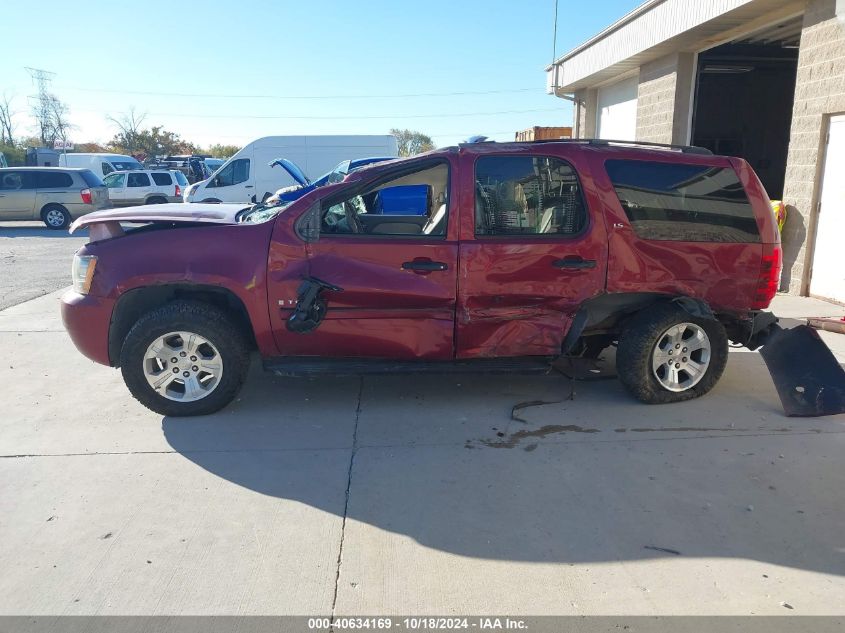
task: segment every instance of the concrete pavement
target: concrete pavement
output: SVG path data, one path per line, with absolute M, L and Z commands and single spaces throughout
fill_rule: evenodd
M 709 397 L 677 405 L 650 407 L 631 401 L 616 380 L 574 384 L 561 377 L 422 377 L 281 379 L 254 371 L 237 403 L 216 415 L 190 419 L 163 418 L 139 406 L 124 388 L 118 371 L 92 364 L 76 352 L 60 325 L 56 293 L 0 311 L 0 384 L 4 393 L 0 428 L 0 614 L 773 614 L 844 614 L 845 416 L 806 420 L 786 419 L 758 353 L 732 352 L 725 377 Z M 789 300 L 780 312 L 792 317 L 840 314 L 833 305 Z M 525 408 L 512 420 L 511 407 L 528 401 L 549 403 Z M 823 334 L 845 358 L 839 335 Z
M 70 236 L 67 231 L 50 230 L 41 222 L 8 222 L 0 222 L 0 263 L 3 273 L 0 277 L 0 310 L 65 287 L 70 283 L 70 273 L 72 258 L 75 251 L 87 242 L 87 230 Z

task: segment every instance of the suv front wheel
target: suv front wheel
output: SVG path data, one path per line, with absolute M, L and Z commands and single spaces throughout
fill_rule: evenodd
M 728 340 L 723 326 L 717 320 L 696 318 L 675 305 L 661 305 L 636 314 L 626 325 L 619 339 L 617 354 L 617 367 L 619 378 L 629 392 L 642 402 L 656 404 L 684 401 L 704 395 L 712 389 L 721 377 L 727 361 Z
M 249 364 L 248 347 L 240 330 L 225 313 L 207 304 L 178 300 L 154 310 L 141 317 L 127 335 L 120 356 L 121 370 L 125 383 L 135 398 L 149 409 L 166 416 L 189 416 L 210 414 L 224 407 L 234 399 L 245 380 Z

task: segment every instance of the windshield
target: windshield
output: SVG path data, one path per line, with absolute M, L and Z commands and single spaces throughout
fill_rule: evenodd
M 327 172 L 314 181 L 314 184 L 319 187 L 340 182 L 344 179 L 349 172 L 350 166 L 350 161 L 346 160 L 335 166 L 331 171 Z
M 137 161 L 109 161 L 115 170 L 121 171 L 136 170 L 143 170 L 143 166 Z

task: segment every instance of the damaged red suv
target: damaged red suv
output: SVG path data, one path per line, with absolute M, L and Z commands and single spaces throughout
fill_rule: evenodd
M 677 402 L 706 394 L 718 381 L 727 362 L 729 340 L 755 349 L 777 328 L 774 317 L 764 312 L 777 291 L 781 265 L 780 238 L 766 193 L 748 163 L 690 147 L 656 147 L 600 141 L 468 144 L 375 165 L 335 178 L 296 201 L 271 205 L 158 205 L 93 213 L 77 220 L 70 231 L 88 226 L 91 240 L 76 255 L 73 266 L 74 288 L 63 297 L 63 322 L 80 352 L 97 362 L 119 368 L 130 391 L 141 403 L 161 414 L 179 416 L 212 413 L 232 401 L 246 378 L 251 350 L 257 350 L 266 368 L 287 375 L 419 372 L 545 372 L 561 356 L 596 357 L 608 346 L 616 345 L 618 377 L 636 398 L 647 403 Z

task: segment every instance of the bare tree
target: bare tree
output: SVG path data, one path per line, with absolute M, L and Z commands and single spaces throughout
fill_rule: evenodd
M 66 142 L 70 131 L 74 126 L 67 120 L 67 106 L 52 94 L 49 103 L 49 111 L 52 124 L 52 129 L 53 141 L 60 139 Z
M 13 145 L 15 126 L 13 121 L 14 113 L 12 110 L 11 98 L 4 93 L 0 106 L 0 144 L 7 145 Z
M 137 151 L 140 147 L 143 134 L 141 126 L 146 118 L 146 113 L 137 114 L 134 107 L 131 107 L 128 113 L 119 118 L 109 116 L 107 119 L 116 125 L 120 130 L 115 139 L 119 138 L 121 146 L 131 153 Z
M 68 110 L 66 105 L 54 95 L 49 93 L 44 93 L 33 103 L 33 115 L 36 121 L 37 129 L 41 142 L 46 146 L 52 146 L 56 140 L 67 141 L 69 132 L 75 127 L 69 121 L 67 117 Z

